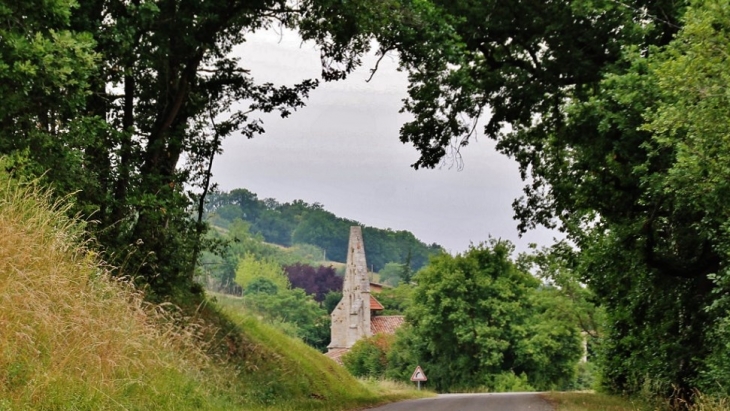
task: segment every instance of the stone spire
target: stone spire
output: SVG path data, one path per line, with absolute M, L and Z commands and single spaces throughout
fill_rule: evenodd
M 370 288 L 361 226 L 352 226 L 350 232 L 346 269 L 343 285 L 343 296 L 331 315 L 332 322 L 331 329 L 331 342 L 328 349 L 349 348 L 360 338 L 371 336 L 370 301 Z

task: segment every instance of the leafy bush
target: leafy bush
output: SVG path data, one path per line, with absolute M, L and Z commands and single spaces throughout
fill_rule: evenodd
M 388 366 L 387 354 L 394 340 L 394 335 L 378 334 L 377 335 L 357 341 L 353 346 L 349 352 L 342 357 L 343 364 L 350 373 L 357 377 L 374 377 L 378 378 L 383 377 Z
M 574 384 L 569 388 L 573 390 L 589 390 L 597 388 L 599 384 L 597 376 L 598 376 L 598 370 L 594 364 L 590 362 L 579 362 L 576 368 L 576 376 Z
M 503 372 L 490 377 L 490 382 L 488 385 L 496 392 L 517 392 L 534 391 L 535 389 L 529 384 L 527 375 L 523 372 L 519 376 L 511 371 Z

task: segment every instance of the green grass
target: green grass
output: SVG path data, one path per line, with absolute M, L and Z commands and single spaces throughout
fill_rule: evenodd
M 647 405 L 642 403 L 636 402 L 622 397 L 605 395 L 606 394 L 583 392 L 552 392 L 543 394 L 543 397 L 554 406 L 556 411 L 648 411 Z
M 339 410 L 354 409 L 397 400 L 416 398 L 432 395 L 426 392 L 419 392 L 409 385 L 385 381 L 357 380 L 342 367 L 301 341 L 285 335 L 273 327 L 263 324 L 245 311 L 240 298 L 216 294 L 216 299 L 225 317 L 231 319 L 237 328 L 243 329 L 247 340 L 246 345 L 256 347 L 248 350 L 252 354 L 246 359 L 248 367 L 256 369 L 256 373 L 243 373 L 240 378 L 253 396 L 258 405 L 273 410 Z M 274 393 L 287 393 L 278 396 Z
M 110 278 L 107 268 L 85 241 L 82 223 L 66 217 L 67 205 L 52 202 L 49 193 L 32 185 L 20 186 L 0 173 L 0 410 L 348 410 L 419 395 L 415 391 L 386 389 L 384 393 L 351 377 L 344 369 L 300 341 L 288 337 L 241 312 L 225 311 L 210 301 L 190 300 L 178 310 L 149 304 L 131 285 Z
M 662 411 L 673 410 L 696 411 L 730 411 L 730 401 L 725 398 L 715 398 L 707 396 L 697 395 L 694 405 L 680 404 L 674 407 L 669 406 L 665 401 L 648 402 L 640 400 L 597 393 L 583 392 L 564 393 L 556 392 L 542 394 L 544 398 L 554 406 L 556 411 Z

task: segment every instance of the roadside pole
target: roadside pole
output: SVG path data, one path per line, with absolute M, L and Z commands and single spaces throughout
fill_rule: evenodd
M 418 389 L 420 392 L 421 386 L 421 381 L 427 381 L 427 377 L 419 365 L 419 366 L 417 366 L 412 375 L 410 380 L 416 382 L 417 382 Z

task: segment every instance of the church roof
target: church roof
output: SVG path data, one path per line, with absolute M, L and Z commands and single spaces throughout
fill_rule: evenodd
M 324 355 L 330 358 L 342 366 L 342 362 L 341 357 L 345 354 L 351 350 L 348 348 L 338 348 L 334 349 L 331 349 L 326 353 Z
M 370 296 L 370 310 L 383 310 L 384 308 L 384 306 L 371 295 Z
M 403 325 L 404 321 L 404 316 L 375 316 L 371 318 L 371 331 L 373 335 L 378 334 L 394 334 L 397 329 Z

